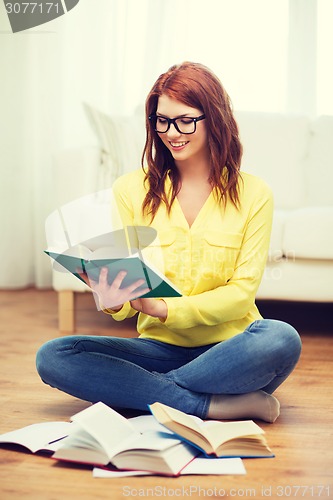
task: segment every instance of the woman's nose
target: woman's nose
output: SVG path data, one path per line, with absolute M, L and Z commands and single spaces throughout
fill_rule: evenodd
M 170 126 L 169 130 L 167 131 L 167 135 L 168 139 L 177 138 L 178 138 L 182 135 L 176 128 L 174 123 L 171 123 Z

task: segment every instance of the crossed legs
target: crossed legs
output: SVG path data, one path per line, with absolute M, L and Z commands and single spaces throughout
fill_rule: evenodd
M 74 396 L 91 402 L 102 401 L 110 406 L 146 410 L 148 404 L 158 401 L 203 418 L 261 418 L 268 421 L 274 421 L 279 411 L 278 401 L 270 394 L 290 375 L 298 360 L 301 349 L 300 339 L 296 331 L 288 324 L 274 320 L 257 320 L 242 333 L 228 340 L 212 345 L 190 348 L 181 347 L 146 339 L 135 338 L 131 339 L 89 336 L 70 336 L 49 341 L 41 347 L 37 354 L 37 369 L 44 382 Z

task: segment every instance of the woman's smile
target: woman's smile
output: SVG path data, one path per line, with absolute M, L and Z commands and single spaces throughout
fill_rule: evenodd
M 170 147 L 171 145 L 172 150 L 179 151 L 179 150 L 183 150 L 185 147 L 189 142 L 189 141 L 176 142 L 174 141 L 169 141 Z

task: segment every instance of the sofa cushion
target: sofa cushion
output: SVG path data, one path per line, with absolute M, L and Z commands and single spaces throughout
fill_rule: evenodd
M 309 155 L 305 162 L 305 166 L 307 186 L 307 204 L 315 206 L 333 206 L 333 116 L 321 116 L 311 124 L 311 131 L 312 135 L 310 143 Z
M 333 207 L 305 207 L 291 212 L 286 220 L 283 241 L 283 247 L 284 255 L 289 258 L 320 259 L 333 259 Z
M 333 302 L 333 289 L 332 285 L 333 279 L 333 261 L 298 259 L 294 261 L 284 258 L 278 263 L 269 263 L 266 267 L 264 275 L 257 294 L 257 299 L 274 300 L 287 300 L 302 301 Z
M 305 203 L 306 191 L 304 169 L 304 160 L 307 154 L 308 143 L 310 135 L 309 119 L 307 117 L 277 114 L 245 112 L 235 112 L 240 131 L 240 136 L 244 151 L 242 162 L 242 169 L 262 178 L 270 185 L 274 194 L 276 208 L 295 208 Z

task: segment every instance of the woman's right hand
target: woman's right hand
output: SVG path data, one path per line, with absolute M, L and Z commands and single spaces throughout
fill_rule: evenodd
M 96 295 L 97 295 L 100 307 L 103 309 L 111 309 L 115 311 L 122 309 L 123 304 L 149 292 L 151 288 L 140 288 L 145 282 L 145 280 L 141 279 L 134 282 L 127 287 L 121 288 L 122 283 L 127 273 L 124 271 L 119 272 L 111 284 L 108 283 L 108 269 L 105 267 L 101 268 L 98 282 L 93 280 L 86 274 L 79 274 Z

